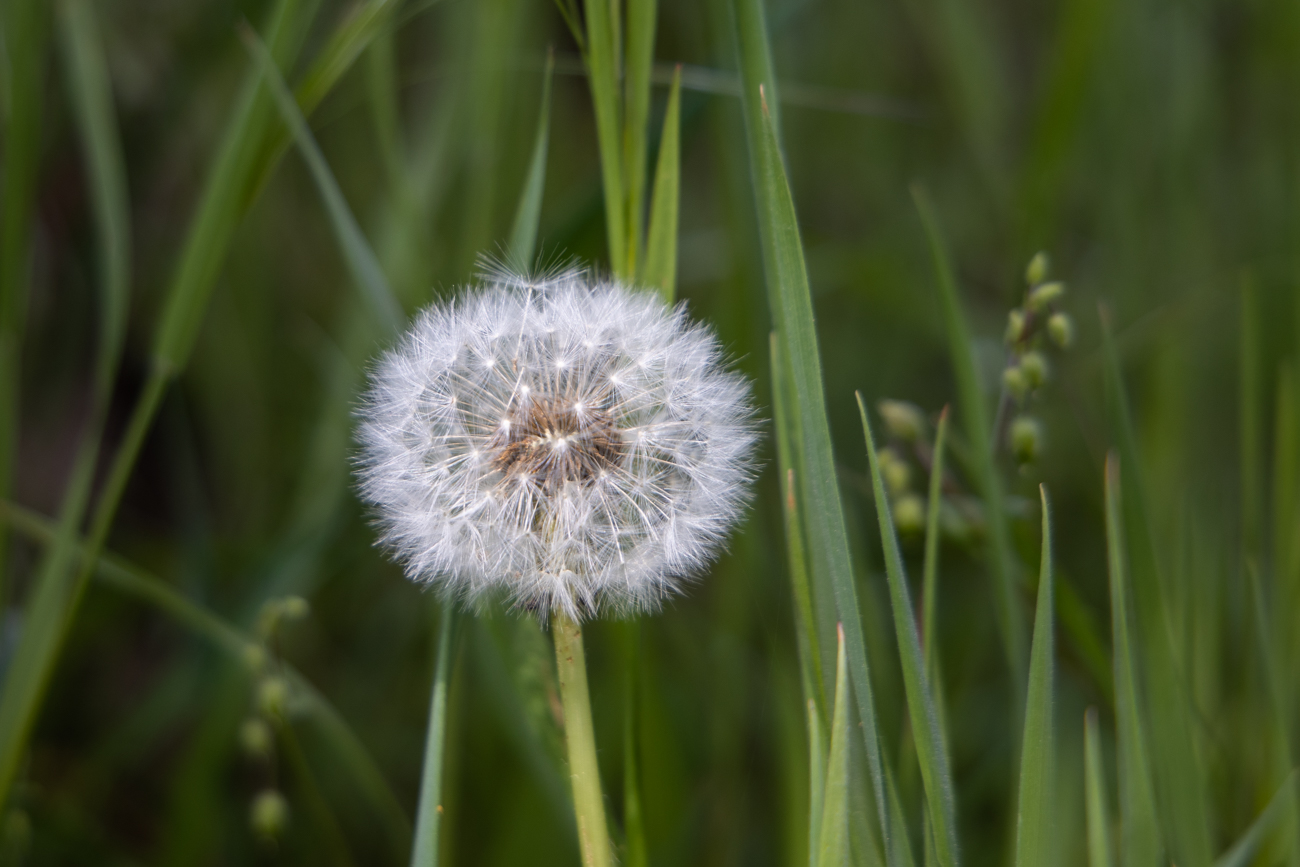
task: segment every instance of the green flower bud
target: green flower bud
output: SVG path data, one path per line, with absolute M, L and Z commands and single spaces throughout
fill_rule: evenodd
M 286 596 L 282 601 L 282 612 L 285 619 L 290 620 L 299 620 L 307 616 L 310 611 L 310 606 L 306 599 L 300 596 Z
M 1026 321 L 1024 312 L 1018 308 L 1010 310 L 1008 318 L 1008 322 L 1005 339 L 1008 344 L 1014 344 L 1019 342 L 1024 336 Z
M 1024 354 L 1020 360 L 1019 366 L 1027 386 L 1031 391 L 1041 386 L 1047 380 L 1048 368 L 1046 359 L 1040 352 L 1032 351 Z
M 262 712 L 269 717 L 279 717 L 283 715 L 288 697 L 288 685 L 284 679 L 279 677 L 266 677 L 258 686 L 258 704 Z
M 1039 422 L 1031 417 L 1020 416 L 1013 421 L 1010 431 L 1010 442 L 1012 451 L 1017 461 L 1021 463 L 1029 463 L 1035 460 L 1041 452 L 1043 436 L 1042 428 Z
M 1027 377 L 1020 367 L 1014 366 L 1005 369 L 1002 374 L 1003 386 L 1017 401 L 1023 400 L 1030 390 Z
M 887 489 L 892 496 L 898 496 L 909 490 L 911 469 L 909 464 L 892 449 L 886 448 L 880 452 L 880 459 L 881 473 Z
M 269 754 L 272 742 L 272 734 L 268 725 L 261 719 L 257 717 L 250 717 L 241 726 L 239 736 L 241 746 L 247 754 L 253 757 L 263 757 Z
M 244 646 L 243 653 L 244 662 L 252 671 L 257 672 L 263 668 L 266 662 L 266 653 L 264 649 L 257 645 L 250 643 Z
M 261 792 L 253 799 L 250 809 L 250 824 L 255 832 L 260 836 L 271 839 L 278 837 L 288 822 L 288 805 L 284 797 L 277 790 L 269 789 Z
M 921 533 L 925 526 L 925 502 L 920 496 L 914 493 L 908 493 L 898 498 L 893 505 L 893 514 L 896 527 L 900 534 L 913 535 Z
M 1042 284 L 1033 289 L 1029 296 L 1027 305 L 1033 312 L 1042 312 L 1061 299 L 1065 293 L 1065 283 L 1055 281 Z
M 1067 348 L 1072 344 L 1074 336 L 1074 327 L 1071 319 L 1066 313 L 1056 312 L 1047 321 L 1047 331 L 1050 338 L 1059 348 Z
M 924 415 L 920 408 L 908 402 L 888 399 L 879 401 L 877 408 L 890 434 L 900 440 L 911 443 L 919 439 L 925 429 Z
M 1048 255 L 1045 251 L 1040 251 L 1033 256 L 1026 269 L 1025 276 L 1027 284 L 1031 287 L 1038 285 L 1046 279 L 1050 263 Z

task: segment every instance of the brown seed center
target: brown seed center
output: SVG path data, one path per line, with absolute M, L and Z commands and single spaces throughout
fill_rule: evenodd
M 578 401 L 542 397 L 530 400 L 504 420 L 494 442 L 496 467 L 506 475 L 525 474 L 533 477 L 546 488 L 553 489 L 566 481 L 589 482 L 604 472 L 618 467 L 623 449 L 622 435 L 614 426 L 610 412 L 601 406 L 590 406 Z

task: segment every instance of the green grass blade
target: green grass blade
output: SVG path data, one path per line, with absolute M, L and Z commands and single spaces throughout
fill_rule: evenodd
M 292 132 L 324 203 L 333 229 L 354 280 L 368 302 L 373 314 L 384 329 L 391 333 L 398 329 L 403 319 L 401 308 L 388 284 L 386 276 L 357 223 L 336 180 L 316 142 L 298 105 L 280 73 L 270 52 L 249 26 L 241 27 L 241 35 L 251 56 L 260 69 L 280 111 L 282 119 Z
M 1288 808 L 1294 809 L 1296 803 L 1300 798 L 1297 794 L 1297 772 L 1292 772 L 1271 799 L 1269 803 L 1233 846 L 1214 862 L 1214 867 L 1249 867 L 1254 861 L 1270 833 L 1285 816 Z
M 1154 794 L 1147 748 L 1146 734 L 1139 697 L 1138 675 L 1129 607 L 1129 591 L 1120 499 L 1118 458 L 1112 453 L 1107 459 L 1105 486 L 1105 511 L 1112 620 L 1116 720 L 1117 726 L 1122 864 L 1126 867 L 1158 864 L 1162 848 L 1156 819 Z
M 661 137 L 659 154 L 656 167 L 646 251 L 640 282 L 647 286 L 657 288 L 669 304 L 674 300 L 677 268 L 677 245 L 680 187 L 680 97 L 681 91 L 680 66 L 673 76 Z
M 809 761 L 809 810 L 808 841 L 809 845 L 808 860 L 809 867 L 818 867 L 826 790 L 826 780 L 829 757 L 826 739 L 826 722 L 819 712 L 815 701 L 811 699 L 806 700 Z
M 587 30 L 585 59 L 595 112 L 598 144 L 601 163 L 607 235 L 611 267 L 616 277 L 629 281 L 632 275 L 627 247 L 626 204 L 620 135 L 622 111 L 619 94 L 618 46 L 621 35 L 608 3 L 597 0 L 585 4 Z
M 944 495 L 944 447 L 948 441 L 948 407 L 944 407 L 944 411 L 939 413 L 939 426 L 935 433 L 935 447 L 930 465 L 930 488 L 926 511 L 926 553 L 922 568 L 922 628 L 920 634 L 923 655 L 926 660 L 926 674 L 935 688 L 936 702 L 939 695 L 939 667 L 939 657 L 936 645 L 939 640 L 935 633 L 936 612 L 939 601 L 939 514 Z
M 657 10 L 657 0 L 627 0 L 626 40 L 627 44 L 624 77 L 623 166 L 627 204 L 627 231 L 628 274 L 636 274 L 640 270 L 647 160 L 647 133 L 650 102 Z
M 933 260 L 958 392 L 958 404 L 966 437 L 969 443 L 978 487 L 986 505 L 991 566 L 997 598 L 998 621 L 1011 670 L 1017 689 L 1027 681 L 1027 662 L 1025 626 L 1016 595 L 1017 582 L 1001 481 L 996 467 L 988 411 L 976 368 L 971 338 L 967 327 L 946 245 L 928 196 L 922 188 L 914 185 L 912 194 L 926 232 Z
M 282 662 L 284 674 L 329 746 L 330 753 L 352 777 L 357 793 L 365 800 L 393 843 L 394 850 L 405 853 L 410 846 L 411 826 L 399 802 L 367 751 L 342 717 L 323 695 L 289 664 Z M 255 671 L 266 658 L 263 649 L 242 630 L 200 605 L 184 597 L 163 580 L 111 554 L 104 554 L 91 564 L 94 576 L 106 586 L 149 604 L 194 633 L 210 642 L 234 661 Z M 8 502 L 0 501 L 0 522 L 11 526 L 38 544 L 49 546 L 56 540 L 56 525 L 34 513 Z M 78 556 L 86 558 L 86 545 L 79 540 L 75 547 Z
M 911 600 L 865 402 L 859 392 L 857 397 L 867 450 L 885 563 L 911 727 L 925 790 L 927 808 L 933 830 L 936 857 L 941 867 L 954 867 L 959 863 L 955 811 L 949 762 L 935 709 L 935 702 L 928 683 Z
M 409 194 L 407 179 L 407 165 L 401 130 L 395 35 L 393 27 L 384 27 L 375 36 L 366 52 L 365 68 L 368 97 L 377 145 L 387 178 L 389 198 L 396 204 Z
M 537 130 L 529 168 L 523 191 L 518 204 L 507 249 L 507 260 L 512 268 L 521 273 L 525 273 L 533 266 L 545 182 L 549 135 L 551 95 L 554 66 L 554 50 L 548 52 Z
M 1263 407 L 1258 303 L 1253 282 L 1248 275 L 1242 279 L 1239 313 L 1239 395 L 1241 498 L 1241 528 L 1243 552 L 1258 562 L 1263 552 L 1261 537 L 1263 496 L 1261 446 Z
M 622 861 L 628 867 L 649 867 L 649 856 L 642 799 L 640 764 L 640 720 L 638 712 L 641 663 L 641 644 L 640 621 L 632 620 L 624 624 L 624 636 L 627 649 L 624 658 L 625 676 L 623 734 L 623 803 L 625 849 Z
M 1037 606 L 1032 646 L 1020 772 L 1019 799 L 1016 841 L 1016 867 L 1047 867 L 1053 863 L 1053 825 L 1054 815 L 1053 764 L 1055 756 L 1055 734 L 1052 711 L 1054 683 L 1053 575 L 1050 508 L 1045 485 L 1040 485 L 1042 509 L 1042 551 Z
M 1132 658 L 1142 671 L 1141 687 L 1135 695 L 1145 697 L 1144 716 L 1148 722 L 1150 769 L 1162 831 L 1170 858 L 1182 867 L 1211 867 L 1210 815 L 1206 801 L 1207 784 L 1194 738 L 1197 728 L 1184 663 L 1179 657 L 1171 611 L 1170 586 L 1163 577 L 1157 551 L 1135 427 L 1125 389 L 1119 357 L 1106 315 L 1102 319 L 1106 388 L 1110 420 L 1125 480 L 1125 493 L 1119 502 L 1127 539 L 1135 626 L 1141 643 L 1133 646 Z
M 812 574 L 830 586 L 843 624 L 849 673 L 858 710 L 886 854 L 891 854 L 889 812 L 868 661 L 827 419 L 820 360 L 810 291 L 794 206 L 778 143 L 775 122 L 762 96 L 770 82 L 762 77 L 771 67 L 760 0 L 734 0 L 744 90 L 742 98 L 770 306 L 780 348 L 778 379 L 786 382 L 787 393 L 793 398 L 789 415 L 793 423 L 793 466 L 802 498 Z
M 1098 717 L 1096 708 L 1089 708 L 1085 715 L 1085 791 L 1087 826 L 1088 856 L 1088 867 L 1112 867 L 1112 854 L 1109 827 L 1109 817 L 1105 791 L 1105 777 L 1103 768 Z
M 0 9 L 0 63 L 7 62 L 3 77 L 8 93 L 4 131 L 4 182 L 0 202 L 0 498 L 9 498 L 13 486 L 20 417 L 20 365 L 28 299 L 30 248 L 40 156 L 46 35 L 47 4 L 41 0 L 13 0 Z M 8 603 L 6 534 L 0 529 L 0 603 Z
M 453 637 L 457 629 L 455 603 L 445 600 L 441 605 L 435 668 L 425 746 L 414 843 L 410 863 L 412 867 L 435 867 L 438 862 L 439 825 L 442 812 L 441 802 L 443 757 L 445 749 L 447 700 L 451 671 L 451 659 L 454 654 Z
M 849 755 L 849 710 L 850 700 L 843 628 L 838 631 L 835 699 L 820 826 L 817 832 L 818 852 L 815 864 L 819 867 L 845 867 L 848 853 Z
M 773 404 L 778 466 L 782 488 L 783 521 L 786 534 L 787 560 L 795 606 L 795 628 L 804 699 L 812 703 L 816 718 L 824 724 L 828 715 L 817 622 L 814 610 L 798 491 L 793 464 L 795 433 L 788 406 L 791 396 L 783 373 L 785 369 L 777 336 L 774 331 L 769 338 L 773 375 Z M 827 733 L 824 729 L 816 733 L 818 738 L 824 740 Z

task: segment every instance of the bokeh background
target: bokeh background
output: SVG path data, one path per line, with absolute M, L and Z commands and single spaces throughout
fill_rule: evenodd
M 1297 443 L 1292 375 L 1300 272 L 1300 7 L 1288 0 L 769 0 L 766 8 L 780 90 L 783 143 L 814 293 L 829 410 L 854 552 L 885 746 L 921 852 L 921 785 L 907 722 L 854 393 L 913 401 L 931 418 L 957 395 L 933 267 L 909 187 L 924 184 L 945 231 L 985 381 L 997 388 L 1007 311 L 1023 301 L 1025 263 L 1046 249 L 1078 332 L 1031 406 L 1045 437 L 1031 464 L 1003 463 L 1028 625 L 1038 553 L 1037 484 L 1053 497 L 1058 571 L 1059 863 L 1084 864 L 1083 710 L 1096 705 L 1106 733 L 1114 730 L 1102 469 L 1114 436 L 1105 410 L 1099 310 L 1108 311 L 1124 368 L 1147 484 L 1152 530 L 1165 562 L 1205 826 L 1216 853 L 1235 841 L 1281 785 L 1280 758 L 1295 739 L 1289 704 L 1270 700 L 1249 567 L 1274 588 L 1291 574 Z M 278 626 L 266 646 L 318 689 L 375 762 L 397 813 L 413 814 L 421 767 L 438 604 L 385 559 L 351 484 L 352 427 L 366 368 L 390 338 L 367 314 L 304 161 L 291 149 L 249 191 L 188 363 L 163 399 L 109 538 L 109 549 L 237 628 L 255 633 L 266 600 L 301 595 L 311 613 Z M 258 707 L 258 682 L 241 660 L 142 599 L 95 581 L 74 620 L 3 825 L 7 856 L 33 864 L 404 864 L 400 815 L 380 814 L 313 713 L 295 715 L 296 745 L 250 756 L 240 726 Z M 484 255 L 501 257 L 532 152 L 548 47 L 557 55 L 540 237 L 541 261 L 607 266 L 600 169 L 591 100 L 576 46 L 555 6 L 541 0 L 387 2 L 387 23 L 310 116 L 312 131 L 408 314 L 472 281 Z M 636 731 L 651 864 L 787 865 L 806 862 L 808 753 L 771 440 L 753 509 L 726 556 L 690 592 L 638 626 L 598 621 L 587 630 L 596 727 L 612 817 L 620 816 L 629 641 L 640 643 Z M 150 368 L 157 323 L 211 165 L 252 62 L 238 28 L 267 29 L 270 2 L 107 0 L 91 4 L 106 56 L 128 181 L 131 267 L 129 328 L 105 436 L 109 455 Z M 93 207 L 54 4 L 25 31 L 8 3 L 5 49 L 36 34 L 39 107 L 29 242 L 16 252 L 26 301 L 11 500 L 42 515 L 57 515 L 89 402 L 99 312 Z M 499 609 L 464 620 L 452 677 L 441 850 L 446 864 L 576 864 L 577 845 L 568 807 L 549 638 L 533 621 Z M 673 64 L 683 63 L 678 298 L 717 329 L 770 416 L 767 307 L 728 1 L 662 0 L 650 129 L 659 130 Z M 979 528 L 941 546 L 938 636 L 965 863 L 1010 862 L 1021 712 L 1001 646 Z M 0 653 L 13 646 L 42 548 L 12 531 L 3 569 L 6 607 Z M 358 3 L 303 3 L 304 47 L 285 75 L 295 82 Z M 290 818 L 275 842 L 249 828 L 250 802 L 267 786 L 285 792 Z M 903 537 L 910 572 L 919 577 L 919 539 Z M 1275 840 L 1258 863 L 1298 857 Z M 1278 591 L 1279 624 L 1296 624 Z

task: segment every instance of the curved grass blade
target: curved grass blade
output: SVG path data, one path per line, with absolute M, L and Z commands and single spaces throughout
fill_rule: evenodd
M 586 51 L 584 56 L 595 111 L 598 143 L 601 163 L 608 246 L 612 270 L 619 279 L 628 280 L 632 277 L 627 247 L 626 204 L 620 133 L 622 112 L 619 95 L 618 47 L 621 34 L 611 11 L 611 5 L 603 2 L 585 3 L 586 27 Z
M 936 858 L 942 867 L 957 867 L 958 855 L 955 812 L 949 763 L 926 673 L 907 583 L 866 406 L 859 392 L 857 398 L 866 444 L 891 600 L 909 715 L 926 795 L 926 804 L 933 831 Z
M 453 638 L 457 630 L 455 603 L 445 600 L 441 605 L 435 669 L 425 747 L 414 844 L 411 856 L 411 867 L 436 867 L 438 860 L 439 827 L 442 809 L 441 804 L 442 772 L 446 727 L 447 697 L 451 671 L 451 660 L 454 653 Z
M 1087 822 L 1088 860 L 1089 867 L 1111 867 L 1112 860 L 1108 810 L 1105 793 L 1105 779 L 1102 760 L 1097 708 L 1089 708 L 1085 715 L 1085 791 Z
M 333 228 L 353 278 L 369 303 L 373 315 L 390 334 L 398 329 L 403 319 L 401 309 L 389 286 L 382 269 L 354 217 L 292 94 L 280 73 L 270 53 L 251 27 L 242 25 L 239 32 L 254 62 L 259 66 L 284 121 L 291 131 L 306 162 L 326 207 Z
M 809 762 L 809 822 L 808 827 L 809 867 L 818 867 L 821 848 L 821 839 L 826 791 L 826 781 L 829 757 L 826 739 L 826 723 L 819 713 L 815 701 L 810 698 L 806 700 L 807 714 Z
M 236 662 L 254 671 L 266 656 L 260 646 L 243 631 L 202 606 L 184 597 L 163 580 L 109 553 L 101 555 L 91 566 L 95 577 L 109 587 L 145 602 L 211 643 Z M 335 708 L 291 665 L 281 662 L 282 670 L 294 692 L 294 703 L 307 711 L 329 744 L 331 754 L 352 775 L 357 790 L 369 804 L 375 816 L 404 852 L 410 844 L 411 828 L 399 802 L 365 748 Z M 0 501 L 0 522 L 10 525 L 38 544 L 51 545 L 56 538 L 56 528 L 50 521 L 12 503 Z M 79 540 L 75 546 L 76 554 L 85 559 L 87 546 Z
M 922 631 L 923 655 L 926 674 L 931 687 L 941 733 L 947 745 L 948 733 L 943 684 L 937 645 L 937 578 L 938 568 L 939 522 L 942 500 L 942 486 L 944 467 L 944 457 L 950 413 L 946 404 L 939 416 L 931 461 L 928 495 L 923 567 Z
M 624 85 L 623 162 L 627 207 L 626 231 L 629 274 L 636 274 L 641 270 L 647 154 L 647 136 L 657 12 L 657 0 L 627 0 L 626 40 L 627 46 L 623 73 Z
M 928 196 L 922 187 L 913 186 L 912 195 L 926 232 L 935 268 L 951 357 L 958 388 L 958 402 L 980 492 L 986 505 L 993 577 L 997 598 L 998 621 L 1016 690 L 1027 681 L 1027 661 L 1025 628 L 1016 597 L 1017 582 L 1001 482 L 994 460 L 994 450 L 985 400 L 976 369 L 972 345 L 945 242 Z
M 1194 738 L 1196 725 L 1184 663 L 1175 646 L 1176 626 L 1169 599 L 1171 588 L 1164 575 L 1159 561 L 1135 428 L 1108 316 L 1102 311 L 1102 329 L 1108 414 L 1125 478 L 1125 494 L 1119 501 L 1128 547 L 1134 621 L 1141 644 L 1135 642 L 1132 655 L 1142 678 L 1137 695 L 1145 698 L 1144 717 L 1148 722 L 1150 771 L 1156 797 L 1155 803 L 1169 857 L 1182 867 L 1210 867 L 1212 860 L 1211 825 L 1206 795 L 1207 784 Z
M 817 867 L 845 867 L 848 854 L 849 754 L 849 707 L 850 701 L 844 637 L 842 626 L 838 631 L 835 700 L 824 794 L 821 800 L 821 815 L 820 828 L 815 831 L 818 841 Z
M 1294 809 L 1297 798 L 1296 785 L 1298 772 L 1293 771 L 1274 795 L 1267 806 L 1232 847 L 1214 862 L 1214 867 L 1249 867 L 1262 847 L 1268 835 L 1286 814 L 1288 806 Z
M 679 66 L 673 77 L 660 142 L 660 147 L 656 168 L 645 259 L 642 268 L 640 282 L 648 286 L 658 288 L 665 300 L 670 303 L 674 301 L 677 264 L 677 244 L 680 186 L 680 105 L 681 83 Z
M 554 67 L 554 53 L 553 48 L 548 54 L 545 72 L 537 130 L 529 168 L 522 195 L 518 204 L 507 249 L 507 260 L 518 273 L 526 273 L 533 265 L 545 182 L 549 135 L 551 96 Z
M 1052 710 L 1054 683 L 1053 575 L 1050 508 L 1045 485 L 1040 485 L 1042 516 L 1042 552 L 1021 758 L 1016 846 L 1016 867 L 1048 867 L 1053 864 L 1053 827 L 1054 813 L 1053 766 L 1055 755 L 1055 736 Z
M 1153 865 L 1159 862 L 1162 848 L 1156 819 L 1154 795 L 1147 749 L 1146 728 L 1139 699 L 1138 674 L 1134 656 L 1133 638 L 1129 612 L 1129 593 L 1126 556 L 1120 510 L 1119 467 L 1117 456 L 1112 452 L 1107 458 L 1105 484 L 1105 509 L 1112 618 L 1115 697 L 1118 751 L 1122 864 L 1127 865 Z
M 867 655 L 832 450 L 810 291 L 794 206 L 780 151 L 775 122 L 763 95 L 770 82 L 771 67 L 761 0 L 733 0 L 744 90 L 742 97 L 770 309 L 776 329 L 781 369 L 773 379 L 785 382 L 791 403 L 793 469 L 802 497 L 812 576 L 831 588 L 844 629 L 849 673 L 859 715 L 885 851 L 891 857 L 889 811 Z

